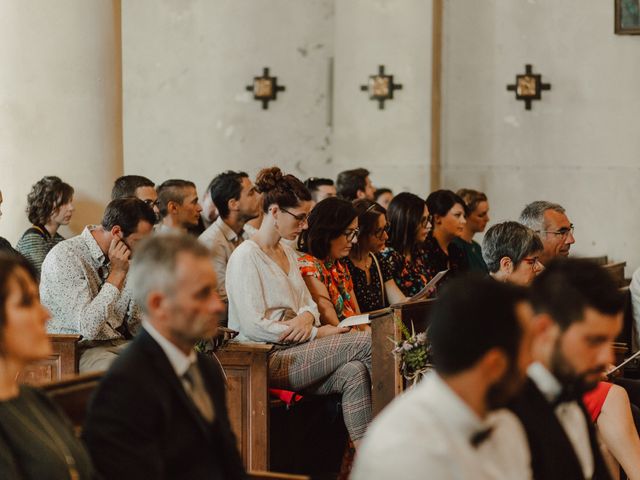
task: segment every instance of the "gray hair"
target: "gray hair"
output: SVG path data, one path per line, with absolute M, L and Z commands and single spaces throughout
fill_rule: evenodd
M 192 236 L 180 233 L 162 233 L 152 235 L 142 241 L 136 249 L 128 279 L 132 287 L 134 301 L 147 314 L 147 298 L 150 292 L 156 290 L 169 294 L 175 291 L 177 287 L 176 269 L 177 257 L 182 253 L 190 253 L 196 257 L 207 258 L 211 256 L 209 249 Z
M 533 230 L 522 224 L 512 221 L 507 221 L 493 226 L 488 230 L 484 236 L 482 248 L 483 257 L 491 274 L 497 272 L 500 268 L 500 260 L 505 257 L 510 258 L 516 267 L 527 255 L 543 250 L 543 244 L 539 237 Z
M 548 210 L 553 210 L 559 213 L 565 214 L 565 209 L 559 204 L 546 201 L 535 201 L 525 206 L 519 217 L 520 223 L 530 228 L 534 231 L 538 233 L 546 229 L 546 227 L 544 220 L 544 212 Z

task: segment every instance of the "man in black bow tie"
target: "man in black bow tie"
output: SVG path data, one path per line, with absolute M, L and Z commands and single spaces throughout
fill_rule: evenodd
M 356 458 L 356 463 L 351 479 L 356 480 L 418 480 L 427 479 L 450 480 L 470 479 L 477 480 L 527 480 L 531 479 L 526 436 L 516 417 L 508 410 L 497 410 L 514 396 L 525 380 L 527 367 L 530 362 L 532 311 L 523 289 L 478 277 L 462 277 L 451 282 L 438 299 L 430 315 L 430 326 L 427 334 L 432 346 L 435 372 L 429 373 L 419 384 L 397 399 L 376 418 L 370 427 Z
M 533 324 L 537 334 L 533 346 L 534 363 L 529 367 L 527 384 L 511 407 L 520 419 L 527 433 L 531 454 L 533 475 L 536 480 L 557 480 L 609 479 L 610 475 L 598 447 L 592 423 L 588 418 L 581 399 L 583 393 L 596 386 L 608 364 L 613 362 L 612 344 L 621 329 L 624 299 L 607 272 L 601 267 L 587 260 L 563 259 L 551 262 L 532 284 L 532 302 L 535 313 Z

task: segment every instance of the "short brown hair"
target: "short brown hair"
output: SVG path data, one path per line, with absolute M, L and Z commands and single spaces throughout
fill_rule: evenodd
M 479 203 L 488 201 L 486 194 L 482 192 L 471 189 L 462 188 L 455 193 L 464 200 L 465 204 L 465 212 L 467 216 L 475 211 L 479 204 Z
M 68 203 L 72 200 L 74 193 L 74 189 L 68 184 L 64 182 L 57 176 L 45 176 L 33 185 L 31 190 L 27 197 L 27 207 L 26 211 L 30 222 L 35 225 L 45 225 L 50 219 L 52 215 L 59 207 Z

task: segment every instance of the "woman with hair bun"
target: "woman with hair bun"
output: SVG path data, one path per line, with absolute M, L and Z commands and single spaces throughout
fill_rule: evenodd
M 305 253 L 297 261 L 306 284 L 320 312 L 320 319 L 323 324 L 336 325 L 344 318 L 359 314 L 360 310 L 354 291 L 353 281 L 349 270 L 344 262 L 357 242 L 359 233 L 357 212 L 349 201 L 335 197 L 331 197 L 323 200 L 316 205 L 309 215 L 308 226 L 299 239 L 299 250 Z
M 255 184 L 263 196 L 264 218 L 258 231 L 234 250 L 228 262 L 226 278 L 229 307 L 229 327 L 239 331 L 239 340 L 271 343 L 279 346 L 271 351 L 269 359 L 269 379 L 271 387 L 323 395 L 340 392 L 344 421 L 352 440 L 357 447 L 371 419 L 371 338 L 368 332 L 347 333 L 349 329 L 331 325 L 321 325 L 319 312 L 299 271 L 295 251 L 283 243 L 281 239 L 291 240 L 300 234 L 306 225 L 312 202 L 310 193 L 296 177 L 283 174 L 277 167 L 261 170 Z
M 65 239 L 57 232 L 60 226 L 69 224 L 74 211 L 73 201 L 74 189 L 69 185 L 56 176 L 45 176 L 31 187 L 32 189 L 27 198 L 27 214 L 32 226 L 26 230 L 18 242 L 15 248 L 34 266 L 39 276 L 42 263 L 50 250 L 58 243 Z

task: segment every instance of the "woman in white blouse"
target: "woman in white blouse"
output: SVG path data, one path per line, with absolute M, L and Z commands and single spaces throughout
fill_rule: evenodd
M 347 333 L 350 329 L 329 325 L 320 326 L 318 310 L 304 282 L 297 265 L 297 257 L 295 251 L 282 243 L 281 239 L 291 240 L 298 236 L 305 225 L 312 204 L 310 193 L 296 177 L 283 174 L 276 166 L 259 172 L 256 185 L 263 195 L 264 221 L 256 234 L 236 248 L 228 262 L 226 280 L 229 304 L 229 327 L 239 331 L 239 340 L 266 342 L 278 345 L 269 356 L 269 376 L 272 387 L 323 395 L 341 392 L 344 422 L 356 447 L 371 419 L 371 338 L 368 332 Z

